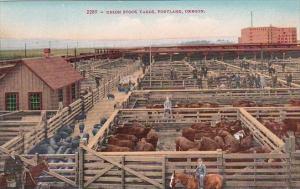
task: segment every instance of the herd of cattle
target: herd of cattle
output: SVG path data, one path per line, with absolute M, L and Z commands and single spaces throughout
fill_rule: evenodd
M 253 140 L 252 136 L 249 131 L 241 126 L 241 122 L 239 120 L 235 121 L 230 121 L 222 120 L 216 124 L 215 127 L 211 127 L 209 122 L 205 122 L 193 124 L 191 127 L 185 128 L 182 129 L 182 136 L 176 138 L 176 151 L 196 151 L 198 150 L 203 151 L 214 151 L 218 149 L 221 149 L 228 152 L 233 153 L 248 150 L 254 146 Z
M 253 136 L 248 128 L 242 127 L 241 121 L 238 120 L 234 121 L 230 121 L 223 119 L 212 127 L 210 122 L 206 122 L 196 123 L 189 127 L 186 127 L 181 130 L 181 135 L 175 139 L 176 149 L 178 151 L 213 151 L 221 149 L 225 152 L 232 153 L 251 153 L 255 152 L 260 153 L 266 153 L 271 152 L 264 146 L 257 145 L 254 140 Z M 106 145 L 102 146 L 98 151 L 111 152 L 145 151 L 155 151 L 159 140 L 158 133 L 153 129 L 149 127 L 145 127 L 136 121 L 131 124 L 127 124 L 115 128 L 112 135 L 107 138 Z M 287 136 L 289 131 L 296 133 L 300 131 L 300 120 L 285 119 L 280 123 L 273 120 L 265 120 L 259 119 L 264 125 L 280 138 Z
M 253 138 L 249 131 L 241 126 L 241 121 L 222 121 L 216 124 L 216 127 L 212 127 L 206 123 L 199 123 L 195 124 L 190 127 L 182 129 L 182 136 L 175 139 L 176 146 L 176 150 L 185 151 L 192 150 L 211 151 L 219 149 L 230 152 L 249 152 L 254 151 L 263 152 L 265 149 L 254 146 Z M 106 146 L 99 149 L 99 151 L 110 152 L 143 151 L 155 151 L 159 139 L 158 134 L 155 130 L 149 127 L 144 127 L 135 121 L 134 124 L 117 127 L 112 135 L 108 137 Z
M 193 102 L 191 103 L 175 103 L 172 108 L 216 108 L 221 106 L 220 104 L 213 102 Z M 280 106 L 280 105 L 272 103 L 272 104 L 261 102 L 260 103 L 246 99 L 242 100 L 238 100 L 232 103 L 232 106 L 235 107 L 259 107 L 264 106 L 264 107 L 268 106 L 273 106 L 275 107 Z M 148 104 L 147 103 L 146 108 L 151 109 L 165 108 L 163 104 Z M 293 99 L 289 101 L 289 105 L 292 106 L 300 106 L 300 100 L 297 99 Z
M 77 151 L 80 141 L 81 137 L 79 136 L 71 136 L 74 131 L 75 125 L 76 124 L 72 124 L 70 125 L 66 125 L 62 127 L 55 132 L 54 136 L 48 139 L 44 140 L 38 145 L 33 149 L 30 152 L 30 154 L 36 153 L 43 154 L 73 154 Z
M 76 121 L 80 121 L 79 124 L 79 128 L 80 134 L 75 136 L 74 137 L 74 132 L 75 124 L 66 125 L 58 129 L 52 137 L 48 139 L 44 140 L 36 146 L 30 152 L 30 154 L 38 153 L 41 154 L 74 154 L 77 150 L 79 146 L 80 142 L 80 140 L 85 141 L 87 144 L 90 137 L 89 133 L 85 132 L 85 126 L 83 122 L 84 119 L 86 119 L 85 115 L 81 114 L 76 117 Z M 107 118 L 102 118 L 99 122 L 99 123 L 94 125 L 92 132 L 92 135 L 96 135 L 99 130 L 104 124 L 107 120 Z
M 105 148 L 99 149 L 99 151 L 110 152 L 116 152 L 137 151 L 155 151 L 157 146 L 158 138 L 158 133 L 153 129 L 149 127 L 144 127 L 140 124 L 136 122 L 133 123 L 129 125 L 124 125 L 121 127 L 116 128 L 113 135 L 109 136 L 107 140 L 107 144 Z

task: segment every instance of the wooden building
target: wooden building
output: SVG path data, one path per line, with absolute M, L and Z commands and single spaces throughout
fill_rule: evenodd
M 63 102 L 63 105 L 68 105 L 74 101 L 79 97 L 81 75 L 73 68 L 71 64 L 66 61 L 61 57 L 42 57 L 40 58 L 35 58 L 25 59 L 8 64 L 0 64 L 0 110 L 14 111 L 17 110 L 43 110 L 41 109 L 53 110 L 58 109 L 59 102 Z

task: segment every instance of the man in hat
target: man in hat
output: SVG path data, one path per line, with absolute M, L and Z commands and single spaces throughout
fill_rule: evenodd
M 195 171 L 196 173 L 195 172 L 197 179 L 198 177 L 199 185 L 199 189 L 203 189 L 205 184 L 204 181 L 204 179 L 206 175 L 206 167 L 203 163 L 202 159 L 200 157 L 197 161 L 198 165 Z

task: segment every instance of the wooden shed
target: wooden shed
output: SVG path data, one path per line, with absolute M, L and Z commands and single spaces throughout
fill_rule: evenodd
M 17 110 L 43 110 L 41 109 L 53 110 L 58 109 L 59 102 L 63 102 L 63 105 L 67 106 L 74 101 L 79 98 L 80 85 L 80 81 L 82 78 L 79 72 L 74 69 L 71 64 L 66 61 L 61 57 L 42 57 L 40 58 L 35 58 L 25 59 L 6 65 L 1 64 L 0 69 L 0 110 L 14 111 Z

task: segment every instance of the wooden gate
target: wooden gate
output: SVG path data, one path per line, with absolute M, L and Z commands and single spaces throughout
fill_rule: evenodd
M 79 184 L 80 188 L 99 188 L 100 186 L 106 188 L 124 188 L 130 184 L 130 188 L 164 188 L 165 184 L 165 158 L 162 157 L 134 155 L 127 156 L 125 155 L 109 155 L 102 155 L 106 153 L 97 152 L 83 145 L 82 144 L 79 154 L 80 162 L 85 162 L 80 165 L 79 170 Z

